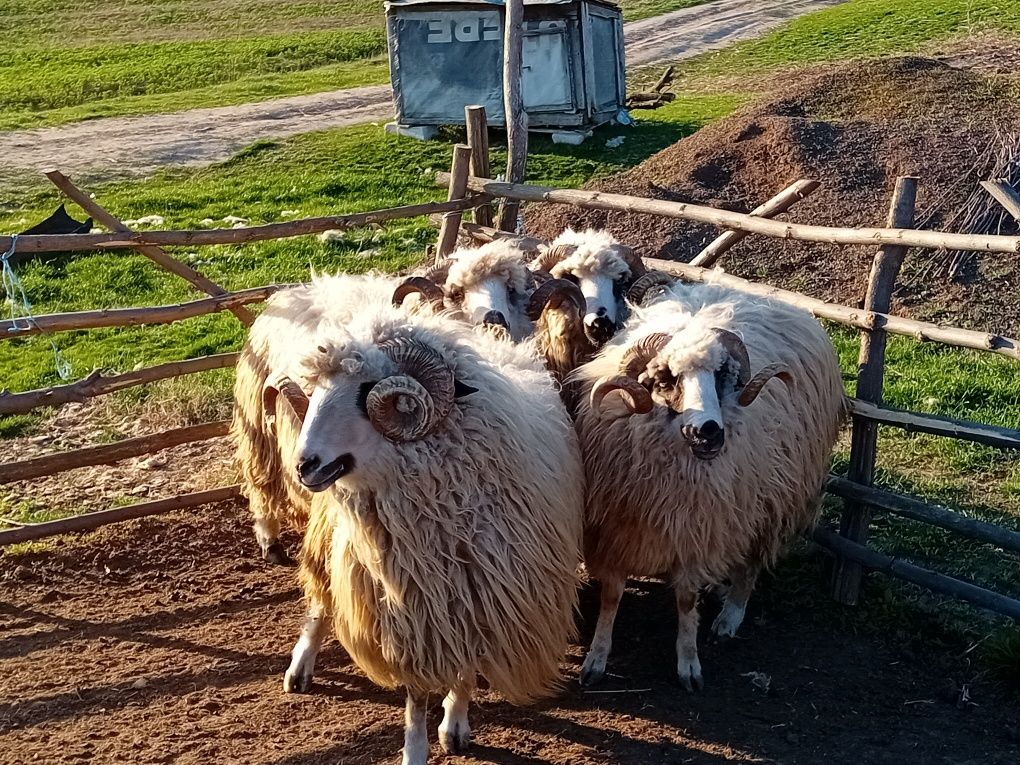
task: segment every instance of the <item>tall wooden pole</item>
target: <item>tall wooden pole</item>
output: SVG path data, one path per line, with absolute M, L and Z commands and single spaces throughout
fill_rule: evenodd
M 862 332 L 856 398 L 879 406 L 882 402 L 887 335 L 884 329 L 877 328 Z M 889 313 L 896 279 L 908 248 L 897 245 L 888 245 L 880 248 L 873 261 L 865 301 L 865 309 L 877 313 Z M 876 457 L 878 423 L 854 416 L 847 480 L 867 486 L 873 485 Z M 900 177 L 896 183 L 888 218 L 888 226 L 898 228 L 910 228 L 913 224 L 917 185 L 917 177 Z M 832 594 L 841 603 L 852 605 L 858 600 L 863 569 L 860 562 L 841 557 L 836 568 Z M 845 538 L 862 545 L 867 542 L 871 514 L 869 505 L 849 501 L 844 504 L 840 533 Z
M 471 105 L 465 107 L 465 120 L 468 144 L 471 150 L 470 174 L 476 177 L 488 177 L 490 172 L 490 165 L 487 118 L 485 107 L 481 105 Z M 493 207 L 489 202 L 474 208 L 474 223 L 491 228 L 494 221 Z
M 509 183 L 521 183 L 524 179 L 527 158 L 528 124 L 527 114 L 524 110 L 522 88 L 523 4 L 523 0 L 505 0 L 504 37 L 503 95 L 508 147 L 506 178 Z M 501 205 L 497 227 L 506 231 L 516 231 L 519 206 L 519 201 L 507 199 Z
M 456 144 L 454 148 L 448 192 L 448 200 L 454 200 L 463 198 L 465 194 L 471 159 L 471 148 L 463 144 Z M 441 265 L 445 260 L 456 248 L 458 233 L 462 218 L 462 210 L 445 212 L 443 215 L 435 255 L 435 265 Z

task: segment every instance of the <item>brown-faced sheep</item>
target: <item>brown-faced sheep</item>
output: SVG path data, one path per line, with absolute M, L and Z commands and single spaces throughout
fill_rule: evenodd
M 591 575 L 601 582 L 601 608 L 595 635 L 581 671 L 581 683 L 592 684 L 603 675 L 610 650 L 614 619 L 627 575 L 654 576 L 666 572 L 675 590 L 678 609 L 677 666 L 680 682 L 690 690 L 703 684 L 696 643 L 698 590 L 729 578 L 731 583 L 713 632 L 724 637 L 736 633 L 760 569 L 775 559 L 785 539 L 815 522 L 818 499 L 845 406 L 839 363 L 829 338 L 815 320 L 803 311 L 715 286 L 675 286 L 634 312 L 623 332 L 576 375 L 586 392 L 576 423 L 586 467 L 585 563 Z

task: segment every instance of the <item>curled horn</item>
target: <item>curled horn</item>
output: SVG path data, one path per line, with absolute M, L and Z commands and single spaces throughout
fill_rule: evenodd
M 647 270 L 641 258 L 633 249 L 621 244 L 616 244 L 613 249 L 627 264 L 630 269 L 630 279 L 635 280 L 646 274 Z
M 624 374 L 634 380 L 638 380 L 650 361 L 664 348 L 671 338 L 667 333 L 653 333 L 636 342 L 627 352 L 623 360 Z
M 645 273 L 634 281 L 628 291 L 627 298 L 630 302 L 638 306 L 643 306 L 647 298 L 654 289 L 656 294 L 662 291 L 659 288 L 672 286 L 675 282 L 674 278 L 669 274 L 663 271 L 653 270 Z
M 745 345 L 741 338 L 731 331 L 719 328 L 713 328 L 716 337 L 725 348 L 731 357 L 738 365 L 737 386 L 743 389 L 749 382 L 751 377 L 749 356 Z
M 652 410 L 653 404 L 650 392 L 637 380 L 650 360 L 655 357 L 670 340 L 670 336 L 664 333 L 654 333 L 643 338 L 630 348 L 623 358 L 623 374 L 603 377 L 594 386 L 590 395 L 590 403 L 593 411 L 599 411 L 606 395 L 615 390 L 620 390 L 631 414 L 643 414 Z
M 422 342 L 406 338 L 399 338 L 382 343 L 379 348 L 398 366 L 398 374 L 385 378 L 374 385 L 367 396 L 366 405 L 368 416 L 374 427 L 387 438 L 394 441 L 410 441 L 424 437 L 446 418 L 452 408 L 455 392 L 454 375 L 437 351 Z
M 590 404 L 593 411 L 600 412 L 604 398 L 613 391 L 618 390 L 623 394 L 624 402 L 632 414 L 643 414 L 651 411 L 653 404 L 649 391 L 635 379 L 625 375 L 616 375 L 601 378 L 592 389 L 590 396 Z
M 444 292 L 435 282 L 426 277 L 420 276 L 413 276 L 405 279 L 394 291 L 392 298 L 393 307 L 400 307 L 407 296 L 413 293 L 421 294 L 434 308 L 442 308 L 444 303 Z
M 789 387 L 793 387 L 794 379 L 787 365 L 780 363 L 767 365 L 758 371 L 747 383 L 742 389 L 738 398 L 738 404 L 743 407 L 751 404 L 757 397 L 767 382 L 775 377 L 784 381 Z
M 555 309 L 560 307 L 564 301 L 571 301 L 581 316 L 584 312 L 585 301 L 579 287 L 572 282 L 562 279 L 548 278 L 531 294 L 527 307 L 527 316 L 533 321 L 538 321 L 546 307 Z
M 449 274 L 451 263 L 448 259 L 447 261 L 440 264 L 431 266 L 421 274 L 422 277 L 431 281 L 437 285 L 441 286 L 445 284 Z
M 284 376 L 271 383 L 267 382 L 263 388 L 262 397 L 263 411 L 266 423 L 271 432 L 276 433 L 276 403 L 278 399 L 278 395 L 282 393 L 285 399 L 291 407 L 299 421 L 303 423 L 308 410 L 309 400 L 299 385 L 290 378 Z
M 531 264 L 532 270 L 539 271 L 550 271 L 558 263 L 575 252 L 577 248 L 575 245 L 556 245 L 543 249 L 538 256 Z

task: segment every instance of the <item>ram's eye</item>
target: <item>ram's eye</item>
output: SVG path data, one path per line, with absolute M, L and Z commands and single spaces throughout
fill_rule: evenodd
M 464 291 L 460 288 L 449 288 L 446 293 L 448 298 L 452 301 L 457 303 L 462 302 L 464 297 Z
M 664 381 L 660 380 L 655 382 L 655 390 L 661 392 L 665 392 L 671 389 L 672 385 L 668 381 Z
M 367 399 L 370 392 L 377 383 L 375 382 L 364 382 L 359 387 L 356 404 L 357 407 L 360 412 L 367 415 Z

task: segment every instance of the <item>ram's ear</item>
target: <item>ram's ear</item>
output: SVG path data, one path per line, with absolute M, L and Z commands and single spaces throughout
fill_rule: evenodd
M 455 398 L 461 398 L 477 392 L 479 390 L 458 380 L 454 380 L 454 390 Z

